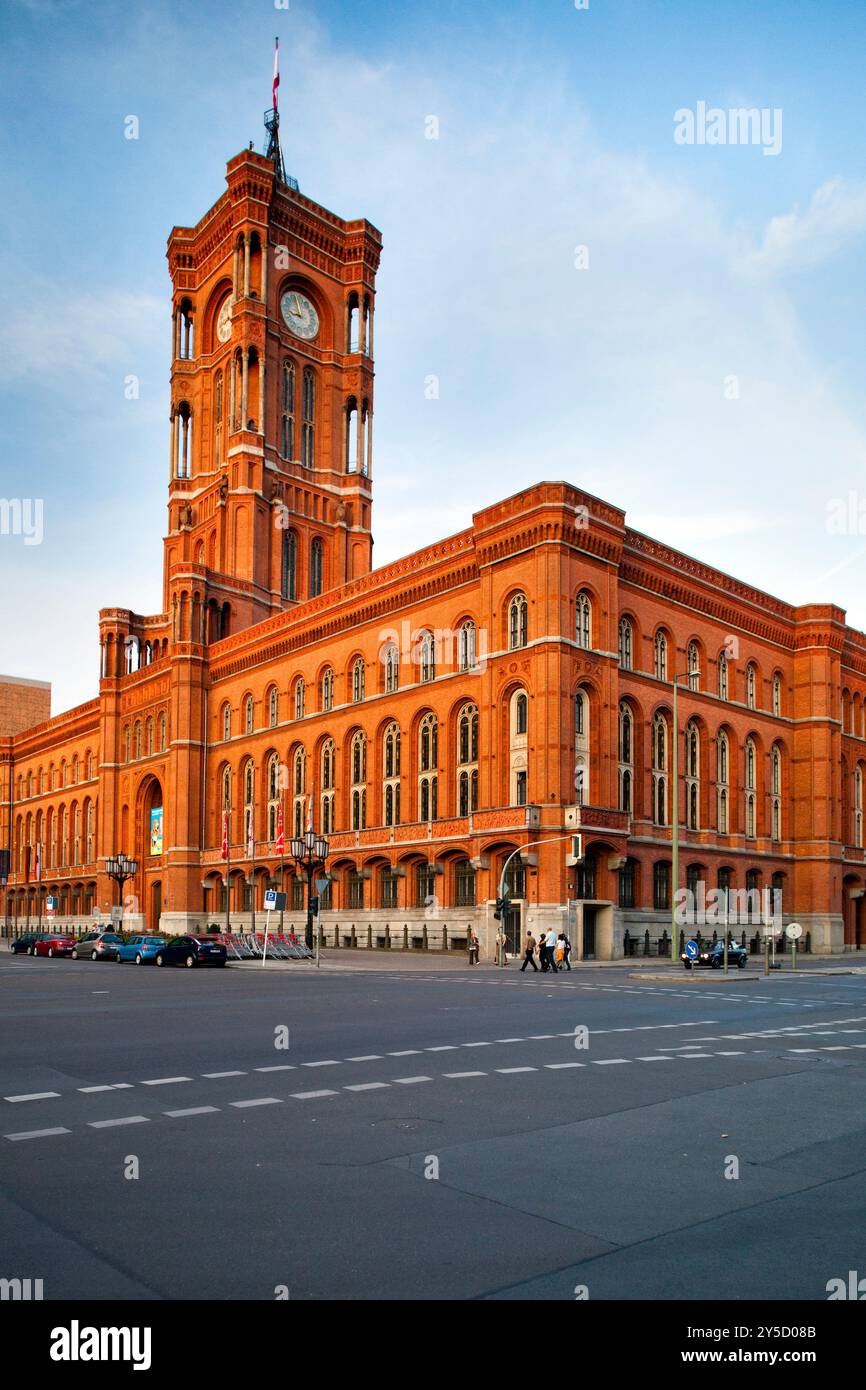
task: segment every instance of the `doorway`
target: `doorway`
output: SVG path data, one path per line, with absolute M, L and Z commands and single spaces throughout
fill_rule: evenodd
M 150 912 L 149 916 L 148 929 L 151 934 L 155 934 L 159 932 L 159 927 L 162 910 L 162 886 L 160 880 L 152 884 L 150 895 Z
M 506 945 L 506 951 L 509 957 L 516 956 L 521 953 L 522 932 L 521 927 L 521 903 L 512 901 L 509 905 L 504 921 L 504 930 Z
M 596 929 L 599 908 L 584 905 L 582 915 L 582 943 L 581 960 L 594 960 L 596 956 Z

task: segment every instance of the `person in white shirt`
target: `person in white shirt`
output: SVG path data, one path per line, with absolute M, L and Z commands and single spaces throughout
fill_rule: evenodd
M 557 943 L 557 933 L 552 927 L 546 935 L 545 940 L 548 960 L 551 968 L 555 973 L 558 969 L 555 958 L 555 954 Z

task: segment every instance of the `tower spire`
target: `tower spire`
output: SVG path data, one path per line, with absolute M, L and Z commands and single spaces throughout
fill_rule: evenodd
M 274 72 L 272 90 L 272 108 L 265 112 L 264 119 L 265 127 L 268 133 L 266 156 L 273 164 L 279 180 L 286 184 L 287 180 L 279 136 L 278 89 L 280 84 L 279 69 L 279 38 L 275 37 Z

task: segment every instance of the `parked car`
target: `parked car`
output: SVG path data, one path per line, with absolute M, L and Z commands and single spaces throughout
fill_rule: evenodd
M 124 941 L 117 951 L 116 960 L 120 962 L 133 960 L 138 965 L 154 961 L 157 951 L 166 945 L 166 938 L 161 936 L 136 935 Z
M 33 954 L 37 956 L 46 956 L 50 957 L 71 955 L 76 943 L 74 937 L 63 935 L 47 935 L 40 938 L 35 944 Z
M 29 955 L 34 955 L 36 943 L 41 940 L 47 934 L 30 931 L 14 938 L 10 941 L 9 950 L 16 954 L 25 953 Z
M 186 935 L 170 940 L 156 951 L 155 960 L 156 966 L 183 964 L 191 968 L 197 965 L 206 965 L 225 966 L 227 953 L 223 944 L 210 938 Z
M 118 933 L 103 931 L 91 931 L 76 942 L 72 951 L 72 958 L 76 960 L 89 958 L 93 961 L 115 959 L 119 948 L 123 943 L 123 938 Z
M 684 951 L 681 958 L 687 971 L 694 965 L 720 969 L 724 966 L 724 944 L 721 940 L 712 945 L 703 947 L 694 959 L 687 956 Z M 728 947 L 728 960 L 729 966 L 735 965 L 741 969 L 745 967 L 748 959 L 748 950 L 737 943 L 729 942 Z

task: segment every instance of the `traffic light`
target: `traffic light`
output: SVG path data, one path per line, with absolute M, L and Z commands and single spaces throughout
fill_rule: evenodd
M 494 919 L 501 922 L 508 910 L 510 903 L 510 898 L 506 895 L 502 897 L 497 897 L 494 912 Z
M 310 909 L 313 916 L 318 915 L 319 911 L 320 901 L 318 895 L 313 895 L 310 900 Z
M 579 834 L 571 836 L 571 848 L 570 852 L 566 854 L 566 863 L 567 867 L 574 867 L 583 862 L 583 837 Z

